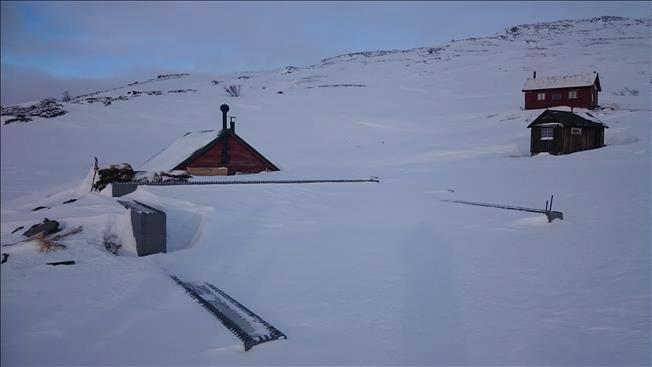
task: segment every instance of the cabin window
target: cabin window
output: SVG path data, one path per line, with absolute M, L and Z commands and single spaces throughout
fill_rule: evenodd
M 568 92 L 568 98 L 571 99 L 577 99 L 577 90 L 572 90 Z
M 553 140 L 553 134 L 554 128 L 552 127 L 542 127 L 541 130 L 541 140 Z
M 580 128 L 571 128 L 571 135 L 581 135 L 582 133 L 582 129 Z
M 553 94 L 552 96 L 552 100 L 561 100 L 561 94 Z
M 538 93 L 537 95 L 537 99 L 538 101 L 542 101 L 545 100 L 545 93 Z

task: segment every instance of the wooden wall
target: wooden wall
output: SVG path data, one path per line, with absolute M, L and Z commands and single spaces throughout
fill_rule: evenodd
M 243 144 L 237 139 L 230 135 L 225 139 L 228 139 L 227 144 L 229 160 L 226 164 L 221 162 L 221 153 L 223 145 L 224 137 L 216 144 L 203 154 L 188 164 L 188 167 L 227 167 L 229 176 L 237 172 L 244 173 L 256 173 L 268 170 L 274 170 L 265 161 L 260 159 L 258 155 L 247 146 Z
M 554 155 L 561 154 L 569 154 L 574 152 L 599 148 L 604 146 L 604 128 L 588 127 L 582 127 L 581 135 L 572 135 L 571 127 L 555 126 L 553 132 L 554 139 L 550 140 L 541 140 L 541 126 L 533 126 L 531 129 L 531 155 L 543 152 L 547 152 Z
M 525 92 L 525 109 L 540 109 L 559 106 L 565 106 L 583 108 L 593 108 L 598 106 L 598 91 L 593 87 L 584 87 L 582 88 L 571 88 L 553 89 L 534 91 L 529 91 Z M 568 92 L 572 90 L 577 90 L 577 99 L 568 99 Z M 537 94 L 541 92 L 546 93 L 545 100 L 541 101 L 537 101 Z M 557 100 L 552 99 L 552 94 L 561 94 L 561 99 Z M 591 96 L 593 95 L 593 101 L 592 103 Z

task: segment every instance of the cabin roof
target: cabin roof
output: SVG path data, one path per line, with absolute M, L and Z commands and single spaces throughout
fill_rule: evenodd
M 532 122 L 528 126 L 528 128 L 535 126 L 554 123 L 558 123 L 566 127 L 599 127 L 608 128 L 608 126 L 593 115 L 591 113 L 583 111 L 573 112 L 568 111 L 547 109 Z
M 220 141 L 227 134 L 238 140 L 248 148 L 271 168 L 278 170 L 279 169 L 254 148 L 241 138 L 234 132 L 227 130 L 226 134 L 221 129 L 218 133 L 216 130 L 205 130 L 196 132 L 188 132 L 145 162 L 139 169 L 145 171 L 168 171 L 181 169 Z
M 523 92 L 527 91 L 551 89 L 565 88 L 584 87 L 592 86 L 597 83 L 597 88 L 599 92 L 601 89 L 598 73 L 593 72 L 591 73 L 571 75 L 554 76 L 535 78 L 528 78 L 522 90 Z
M 140 170 L 149 171 L 166 171 L 171 170 L 177 165 L 192 155 L 194 152 L 208 144 L 220 134 L 214 130 L 205 130 L 194 132 L 188 132 L 174 141 L 166 147 L 147 160 L 140 168 Z

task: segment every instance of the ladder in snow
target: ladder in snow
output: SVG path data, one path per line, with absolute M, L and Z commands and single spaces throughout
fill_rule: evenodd
M 254 346 L 263 343 L 279 339 L 287 339 L 286 335 L 265 321 L 234 299 L 210 283 L 204 282 L 186 282 L 173 275 L 169 275 L 173 280 L 186 291 L 187 294 L 196 301 L 217 319 L 238 338 L 243 342 L 245 351 L 249 350 Z

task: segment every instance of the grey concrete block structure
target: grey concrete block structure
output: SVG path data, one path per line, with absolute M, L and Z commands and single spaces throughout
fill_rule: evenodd
M 166 216 L 164 212 L 137 201 L 118 201 L 126 208 L 130 210 L 132 229 L 134 237 L 136 241 L 137 251 L 138 256 L 145 256 L 157 253 L 164 253 L 167 251 L 166 244 Z
M 138 187 L 135 183 L 115 183 L 115 182 L 111 184 L 112 196 L 113 197 L 120 197 L 126 195 L 135 191 Z

